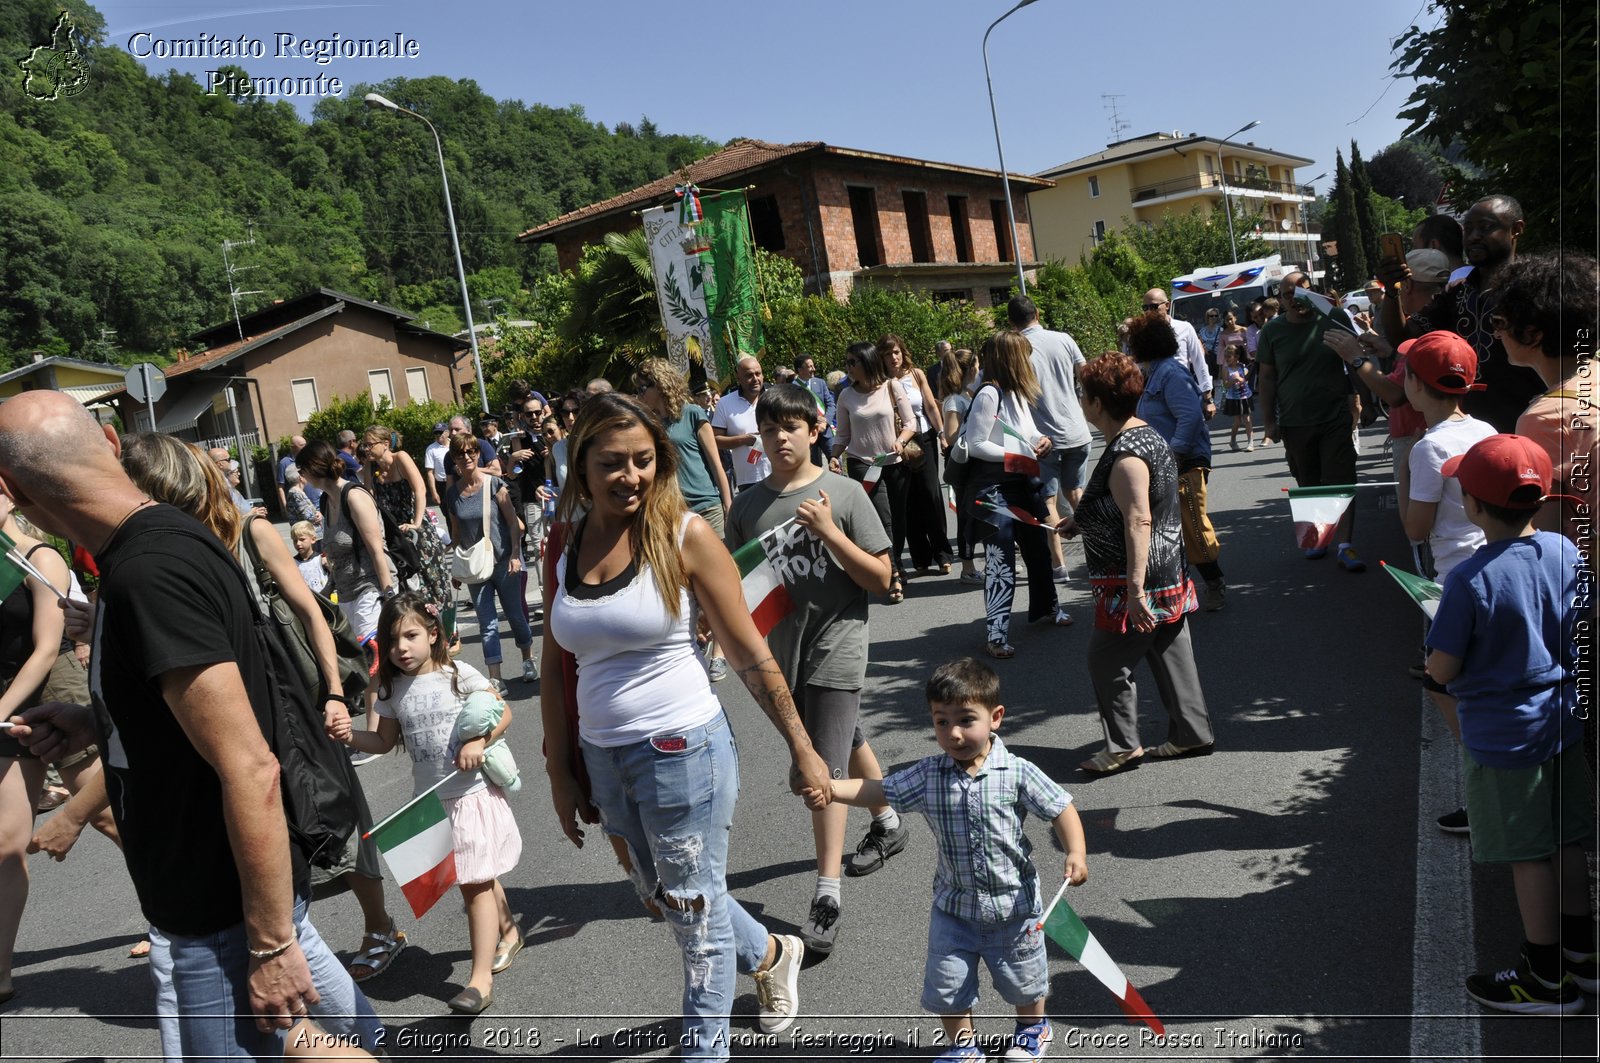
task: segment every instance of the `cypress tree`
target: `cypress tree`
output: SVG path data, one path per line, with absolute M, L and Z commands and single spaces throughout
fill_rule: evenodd
M 1356 142 L 1351 140 L 1352 155 L 1349 165 L 1357 219 L 1361 235 L 1364 254 L 1362 276 L 1355 284 L 1364 284 L 1366 280 L 1376 275 L 1379 253 L 1378 227 L 1372 203 L 1373 190 L 1370 178 Z
M 1334 231 L 1338 246 L 1336 285 L 1341 292 L 1347 292 L 1364 284 L 1367 277 L 1366 256 L 1351 173 L 1344 160 L 1341 152 L 1336 152 L 1336 178 L 1332 196 L 1336 217 Z

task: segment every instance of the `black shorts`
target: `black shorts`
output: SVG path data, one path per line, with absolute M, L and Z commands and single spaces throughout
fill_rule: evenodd
M 1225 398 L 1223 411 L 1226 416 L 1249 416 L 1253 410 L 1253 398 Z
M 1339 420 L 1316 426 L 1280 426 L 1280 433 L 1291 473 L 1300 487 L 1333 486 L 1353 484 L 1356 480 L 1357 456 L 1351 436 L 1353 426 L 1347 416 Z

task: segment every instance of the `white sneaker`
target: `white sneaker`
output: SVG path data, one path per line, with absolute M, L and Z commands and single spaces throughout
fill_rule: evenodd
M 537 681 L 539 678 L 539 673 L 538 666 L 531 657 L 522 661 L 522 679 L 529 682 Z
M 352 766 L 361 766 L 379 759 L 382 754 L 364 752 L 351 748 L 349 751 L 349 758 Z
M 504 681 L 499 678 L 491 678 L 491 688 L 503 699 L 508 697 L 508 689 Z
M 797 937 L 790 935 L 775 935 L 778 945 L 778 954 L 770 969 L 754 973 L 759 1009 L 759 1025 L 762 1033 L 775 1034 L 787 1029 L 798 1015 L 798 977 L 805 950 L 803 942 Z

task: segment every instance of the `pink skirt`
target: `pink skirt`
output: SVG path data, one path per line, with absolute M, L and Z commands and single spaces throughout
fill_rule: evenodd
M 489 882 L 507 873 L 515 867 L 520 857 L 522 842 L 513 812 L 501 789 L 491 783 L 484 788 L 457 799 L 445 800 L 444 804 L 451 823 L 458 883 L 473 884 Z

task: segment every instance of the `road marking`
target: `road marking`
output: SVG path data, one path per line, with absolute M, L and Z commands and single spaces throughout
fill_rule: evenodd
M 1422 693 L 1422 717 L 1419 767 L 1415 905 L 1413 932 L 1413 995 L 1410 1056 L 1440 1061 L 1477 1059 L 1481 1053 L 1481 1022 L 1465 994 L 1464 982 L 1476 960 L 1469 839 L 1440 831 L 1432 820 L 1456 806 L 1462 789 L 1460 747 L 1426 692 Z

